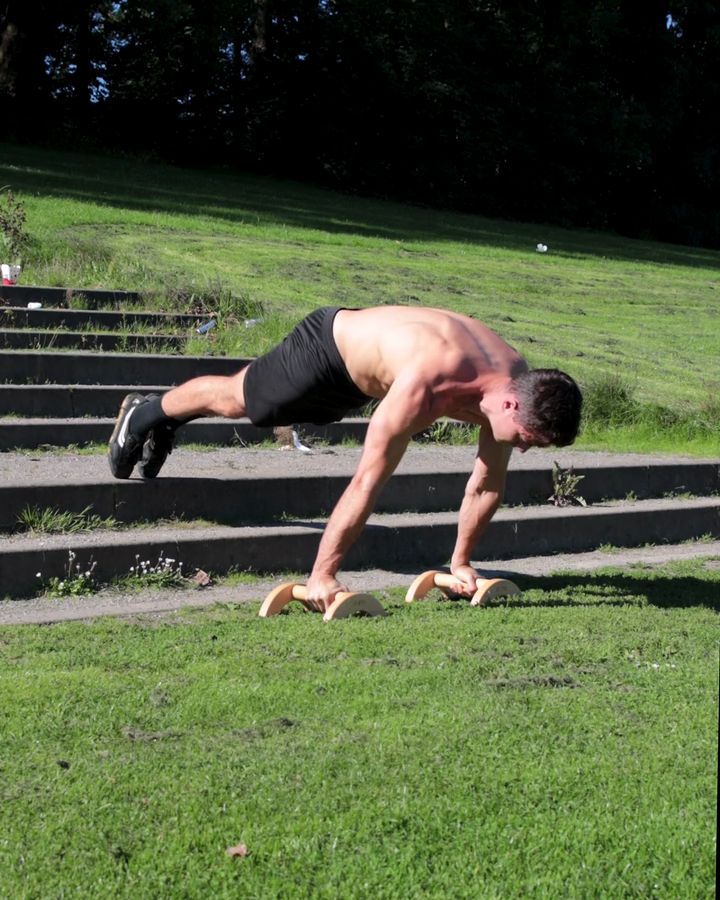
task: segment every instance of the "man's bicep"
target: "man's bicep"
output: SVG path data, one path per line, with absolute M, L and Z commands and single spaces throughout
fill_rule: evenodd
M 429 389 L 423 381 L 411 374 L 405 374 L 397 378 L 374 412 L 368 428 L 368 439 L 373 440 L 390 441 L 397 436 L 411 436 L 429 425 L 433 421 L 431 413 L 431 397 Z
M 407 391 L 396 390 L 397 381 L 377 407 L 370 420 L 367 431 L 359 471 L 372 469 L 392 472 L 402 457 L 413 434 L 430 424 L 429 407 L 425 390 L 408 387 Z

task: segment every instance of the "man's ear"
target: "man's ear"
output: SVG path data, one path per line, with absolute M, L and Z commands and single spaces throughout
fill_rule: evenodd
M 505 412 L 517 412 L 519 408 L 519 404 L 516 398 L 512 396 L 507 396 L 502 402 L 502 410 Z

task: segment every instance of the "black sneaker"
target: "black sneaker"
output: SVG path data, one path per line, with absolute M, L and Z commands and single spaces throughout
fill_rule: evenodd
M 124 399 L 120 407 L 114 430 L 109 440 L 108 455 L 111 472 L 117 478 L 126 479 L 130 477 L 135 466 L 141 456 L 145 437 L 138 438 L 131 433 L 129 429 L 130 418 L 137 407 L 147 401 L 146 397 L 138 393 L 129 393 Z
M 149 432 L 142 449 L 142 456 L 138 471 L 143 479 L 151 479 L 156 477 L 166 460 L 168 455 L 172 452 L 175 432 L 175 428 L 171 425 L 162 423 L 152 428 Z

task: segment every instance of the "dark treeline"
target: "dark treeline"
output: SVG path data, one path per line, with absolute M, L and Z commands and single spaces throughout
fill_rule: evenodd
M 326 183 L 346 190 L 512 218 L 617 229 L 623 233 L 720 247 L 720 19 L 718 3 L 645 0 L 154 0 L 6 0 L 0 7 L 0 98 L 4 135 L 20 141 L 72 142 L 77 147 L 132 151 L 188 165 L 222 164 Z

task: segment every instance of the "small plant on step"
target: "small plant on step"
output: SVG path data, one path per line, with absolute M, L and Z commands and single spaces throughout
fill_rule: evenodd
M 183 563 L 164 556 L 164 551 L 160 552 L 156 563 L 152 564 L 149 560 L 141 560 L 139 555 L 135 556 L 136 564 L 130 568 L 129 574 L 120 581 L 120 586 L 130 589 L 155 588 L 169 588 L 187 586 L 188 582 L 182 571 Z
M 587 504 L 585 500 L 577 491 L 578 486 L 585 476 L 575 474 L 573 468 L 564 469 L 555 461 L 553 465 L 552 477 L 553 481 L 553 494 L 547 499 L 556 506 L 561 507 L 569 506 L 575 504 L 585 507 Z
M 51 534 L 60 533 L 67 534 L 84 532 L 102 528 L 117 528 L 117 521 L 111 517 L 104 518 L 93 513 L 90 504 L 79 512 L 61 511 L 55 508 L 26 505 L 17 516 L 17 523 L 20 529 L 37 534 Z
M 52 599 L 74 596 L 81 596 L 97 592 L 98 586 L 94 574 L 97 563 L 91 559 L 86 567 L 76 562 L 77 556 L 71 549 L 68 553 L 68 561 L 65 575 L 61 577 L 51 577 L 45 586 L 44 592 L 46 596 Z M 38 572 L 36 578 L 42 578 L 42 573 Z

